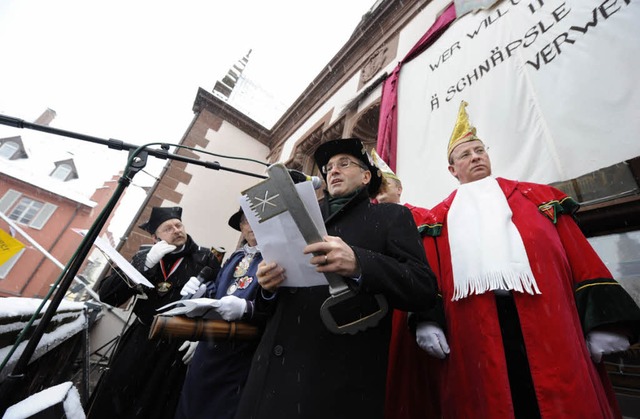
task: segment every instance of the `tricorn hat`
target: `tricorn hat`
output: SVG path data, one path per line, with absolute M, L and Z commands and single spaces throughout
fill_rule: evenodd
M 171 219 L 176 219 L 181 220 L 182 208 L 180 207 L 152 207 L 151 215 L 149 219 L 146 223 L 139 225 L 140 228 L 154 235 L 159 226 L 164 222 Z
M 475 140 L 481 141 L 476 135 L 476 128 L 472 126 L 465 108 L 468 104 L 466 101 L 461 101 L 456 122 L 451 136 L 449 141 L 447 153 L 447 159 L 449 160 L 452 152 L 454 148 L 463 143 Z
M 240 206 L 240 209 L 229 218 L 228 223 L 229 226 L 238 231 L 241 231 L 240 226 L 240 221 L 244 213 L 243 212 L 242 208 Z
M 371 173 L 371 179 L 368 186 L 368 192 L 371 197 L 376 195 L 381 183 L 382 176 L 380 171 L 373 162 L 360 139 L 356 138 L 348 138 L 332 140 L 324 143 L 320 145 L 314 154 L 314 159 L 318 167 L 321 168 L 336 154 L 348 154 L 357 158 Z M 327 175 L 323 173 L 323 176 L 326 182 Z

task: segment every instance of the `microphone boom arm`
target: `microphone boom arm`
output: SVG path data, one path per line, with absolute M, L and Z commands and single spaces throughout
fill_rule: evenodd
M 113 194 L 87 232 L 80 244 L 60 275 L 50 288 L 42 303 L 19 335 L 13 347 L 0 366 L 0 371 L 4 368 L 40 312 L 46 301 L 52 298 L 41 319 L 33 331 L 21 355 L 14 366 L 13 370 L 0 385 L 0 413 L 4 412 L 9 406 L 19 400 L 14 400 L 16 395 L 20 393 L 16 391 L 16 386 L 24 383 L 29 362 L 46 329 L 53 317 L 99 233 L 106 223 L 120 198 L 130 183 L 134 175 L 145 167 L 148 154 L 163 159 L 170 159 L 193 164 L 216 170 L 223 170 L 263 179 L 267 176 L 221 166 L 218 162 L 203 161 L 167 152 L 171 145 L 182 147 L 178 145 L 165 143 L 152 143 L 140 146 L 113 139 L 106 140 L 82 134 L 27 122 L 21 119 L 0 114 L 0 124 L 11 126 L 17 128 L 26 128 L 104 145 L 117 150 L 129 150 L 129 157 L 123 174 L 120 178 Z M 160 144 L 161 150 L 147 147 L 154 144 Z
M 124 142 L 120 140 L 112 139 L 105 140 L 100 138 L 65 130 L 54 128 L 48 126 L 27 122 L 21 119 L 5 115 L 0 114 L 0 124 L 14 127 L 24 129 L 24 128 L 77 139 L 84 141 L 105 145 L 109 148 L 117 150 L 126 150 L 131 152 L 141 147 L 139 145 L 131 144 Z M 161 150 L 144 147 L 143 151 L 152 156 L 162 159 L 168 159 L 180 161 L 206 167 L 215 170 L 222 170 L 259 178 L 266 180 L 267 176 L 231 168 L 223 167 L 218 161 L 203 161 L 180 155 L 169 153 L 168 150 L 171 144 L 158 142 L 153 144 L 161 144 Z

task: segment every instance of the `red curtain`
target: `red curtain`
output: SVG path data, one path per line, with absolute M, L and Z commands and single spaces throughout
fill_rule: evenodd
M 378 154 L 389 166 L 395 172 L 396 170 L 397 128 L 397 85 L 402 65 L 419 55 L 431 45 L 444 32 L 451 22 L 455 21 L 456 13 L 453 1 L 436 20 L 435 22 L 403 59 L 399 63 L 388 78 L 384 81 L 381 100 L 377 144 L 376 150 Z
M 412 419 L 426 417 L 440 417 L 440 410 L 438 392 L 437 360 L 431 358 L 417 346 L 415 339 L 410 332 L 407 325 L 407 313 L 395 309 L 392 320 L 392 335 L 389 350 L 389 359 L 387 379 L 387 391 L 385 403 L 385 419 Z M 397 84 L 402 65 L 420 54 L 436 40 L 456 18 L 454 4 L 451 3 L 418 42 L 398 65 L 384 83 L 382 93 L 376 151 L 392 170 L 396 172 L 397 120 Z

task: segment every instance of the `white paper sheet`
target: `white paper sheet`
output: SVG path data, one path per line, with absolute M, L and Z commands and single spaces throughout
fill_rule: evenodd
M 323 274 L 316 272 L 315 267 L 309 262 L 312 256 L 303 254 L 303 249 L 307 244 L 292 217 L 288 211 L 261 223 L 250 208 L 250 204 L 246 196 L 240 196 L 239 201 L 241 206 L 254 233 L 265 262 L 275 262 L 286 270 L 286 279 L 281 286 L 296 287 L 305 287 L 329 284 Z M 297 191 L 321 236 L 327 234 L 314 190 L 311 182 L 303 182 L 295 185 Z
M 98 236 L 93 244 L 104 252 L 107 257 L 120 268 L 125 275 L 133 282 L 137 285 L 139 284 L 150 288 L 154 288 L 154 285 L 150 282 L 136 269 L 121 255 L 104 239 Z M 84 237 L 88 230 L 72 229 L 77 233 Z
M 155 311 L 159 311 L 161 316 L 169 316 L 184 315 L 188 317 L 202 317 L 206 319 L 223 319 L 214 309 L 220 306 L 220 301 L 216 299 L 204 298 L 196 298 L 194 299 L 185 299 L 173 302 L 159 308 Z M 171 310 L 161 312 L 161 311 L 169 309 Z

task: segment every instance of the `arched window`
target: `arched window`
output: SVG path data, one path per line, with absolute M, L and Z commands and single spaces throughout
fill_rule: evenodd
M 72 170 L 72 167 L 68 164 L 59 164 L 54 170 L 51 174 L 51 177 L 58 179 L 62 181 L 66 181 L 68 178 Z

